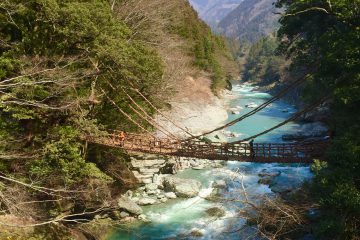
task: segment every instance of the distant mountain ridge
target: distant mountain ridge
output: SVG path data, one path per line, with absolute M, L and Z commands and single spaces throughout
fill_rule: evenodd
M 217 26 L 219 22 L 238 6 L 244 0 L 189 0 L 190 3 L 193 7 L 199 14 L 200 18 L 204 21 L 215 30 L 217 29 Z
M 253 43 L 262 37 L 266 36 L 275 31 L 278 26 L 279 15 L 277 15 L 273 12 L 279 12 L 280 10 L 275 8 L 273 4 L 276 0 L 244 0 L 231 12 L 224 18 L 220 22 L 218 26 L 221 32 L 228 37 L 237 39 Z

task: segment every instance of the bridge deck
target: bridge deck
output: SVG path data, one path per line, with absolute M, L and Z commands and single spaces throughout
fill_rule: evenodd
M 183 157 L 189 157 L 216 160 L 225 160 L 249 162 L 270 163 L 276 162 L 279 163 L 310 163 L 314 160 L 312 159 L 322 157 L 329 142 L 295 143 L 254 143 L 252 149 L 248 143 L 234 144 L 213 142 L 209 143 L 201 141 L 182 142 L 167 140 L 159 140 L 133 134 L 127 136 L 122 142 L 116 134 L 112 134 L 101 138 L 94 138 L 88 137 L 87 141 L 112 147 L 121 148 L 128 151 Z

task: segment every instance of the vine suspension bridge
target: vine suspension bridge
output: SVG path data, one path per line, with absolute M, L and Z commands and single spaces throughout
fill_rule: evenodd
M 113 105 L 129 120 L 143 130 L 147 134 L 134 134 L 130 133 L 126 134 L 126 138 L 121 137 L 120 131 L 116 130 L 111 130 L 112 133 L 94 137 L 89 135 L 85 137 L 86 141 L 111 147 L 120 148 L 130 152 L 137 152 L 164 155 L 183 157 L 189 157 L 213 160 L 220 160 L 252 162 L 267 163 L 310 163 L 315 159 L 323 156 L 330 141 L 328 140 L 306 141 L 294 143 L 255 143 L 249 144 L 247 141 L 254 139 L 286 124 L 298 118 L 304 114 L 312 111 L 329 99 L 329 97 L 325 97 L 321 98 L 316 102 L 301 110 L 285 121 L 273 127 L 248 138 L 229 143 L 221 142 L 213 142 L 198 140 L 211 133 L 224 129 L 237 123 L 255 114 L 283 96 L 293 88 L 304 82 L 308 75 L 306 75 L 290 84 L 276 95 L 253 110 L 226 124 L 211 131 L 195 136 L 185 129 L 175 123 L 159 111 L 140 91 L 135 88 L 130 88 L 140 96 L 161 115 L 176 127 L 182 130 L 186 134 L 190 136 L 185 139 L 180 139 L 168 131 L 153 119 L 144 109 L 139 106 L 133 98 L 122 89 L 134 106 L 130 105 L 130 108 L 140 117 L 145 120 L 156 129 L 166 135 L 167 139 L 159 139 L 133 119 L 131 116 L 122 109 L 103 91 L 109 102 Z
M 252 162 L 267 163 L 275 162 L 282 163 L 311 163 L 313 159 L 322 156 L 328 144 L 328 141 L 321 141 L 305 143 L 294 143 L 290 144 L 280 143 L 254 143 L 252 147 L 247 143 L 223 143 L 217 142 L 191 141 L 183 141 L 161 140 L 144 136 L 146 135 L 130 134 L 122 141 L 117 134 L 111 134 L 102 138 L 94 138 L 88 137 L 87 141 L 111 147 L 121 148 L 130 152 L 137 152 L 184 157 L 189 157 L 213 160 L 220 160 Z

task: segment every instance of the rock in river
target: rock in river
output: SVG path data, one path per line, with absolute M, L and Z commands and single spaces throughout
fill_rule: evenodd
M 266 170 L 268 169 L 263 169 L 258 175 L 258 176 L 263 177 L 276 177 L 280 175 L 281 173 L 281 172 L 277 170 L 272 171 Z
M 223 180 L 217 180 L 215 181 L 213 186 L 216 188 L 226 188 L 227 185 L 225 181 Z
M 193 237 L 203 237 L 205 233 L 205 230 L 199 229 L 194 228 L 194 229 L 191 230 L 190 235 Z
M 142 214 L 138 216 L 138 219 L 144 222 L 150 222 L 152 221 L 148 219 L 146 215 Z
M 282 194 L 286 194 L 292 192 L 292 190 L 293 190 L 291 186 L 283 185 L 276 184 L 272 186 L 270 186 L 270 190 L 271 188 L 272 192 Z
M 259 184 L 268 185 L 270 185 L 273 181 L 273 177 L 271 177 L 267 176 L 267 177 L 260 178 L 258 181 Z
M 245 106 L 245 107 L 250 108 L 256 108 L 259 106 L 257 104 L 252 102 L 253 103 L 250 103 L 246 105 Z
M 146 191 L 153 191 L 157 189 L 158 187 L 159 186 L 155 183 L 149 183 L 151 184 L 147 184 L 145 185 Z
M 175 193 L 178 197 L 182 197 L 189 198 L 197 196 L 200 191 L 201 186 L 201 182 L 191 179 L 184 179 L 171 176 L 164 178 L 164 183 L 165 191 L 170 192 L 175 192 Z
M 225 216 L 225 210 L 219 207 L 213 207 L 208 209 L 207 208 L 206 213 L 209 215 L 213 217 L 221 217 Z
M 157 203 L 157 200 L 153 198 L 148 198 L 147 197 L 139 199 L 139 201 L 137 203 L 142 206 L 147 205 L 151 205 Z
M 176 199 L 177 197 L 175 193 L 173 192 L 166 192 L 165 195 L 166 198 L 172 199 Z
M 129 214 L 126 212 L 120 212 L 120 218 L 124 218 L 129 217 Z
M 120 209 L 123 209 L 130 213 L 137 215 L 141 214 L 143 210 L 142 209 L 141 207 L 137 205 L 137 204 L 127 197 L 123 196 L 118 199 L 118 205 Z
M 192 167 L 192 169 L 197 170 L 203 170 L 205 167 L 203 165 L 200 165 Z

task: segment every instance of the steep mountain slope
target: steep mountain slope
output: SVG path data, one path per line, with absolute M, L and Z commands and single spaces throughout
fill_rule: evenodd
M 190 3 L 199 14 L 200 17 L 210 26 L 214 29 L 216 29 L 218 24 L 222 19 L 239 5 L 243 0 L 190 0 Z
M 222 38 L 213 34 L 208 26 L 198 18 L 198 13 L 192 8 L 187 0 L 157 0 L 155 1 L 150 1 L 145 5 L 127 5 L 128 9 L 123 9 L 127 6 L 121 6 L 120 11 L 125 13 L 124 19 L 129 19 L 126 14 L 136 9 L 136 12 L 146 14 L 139 19 L 147 19 L 147 23 L 139 25 L 136 21 L 130 23 L 138 30 L 141 29 L 142 36 L 137 36 L 143 41 L 147 42 L 150 40 L 164 61 L 164 78 L 166 82 L 164 87 L 158 91 L 163 93 L 170 108 L 166 114 L 172 117 L 178 124 L 188 128 L 193 132 L 198 132 L 207 127 L 211 128 L 223 121 L 227 116 L 225 111 L 219 100 L 215 95 L 221 94 L 221 90 L 228 86 L 228 80 L 237 78 L 239 74 L 238 69 Z M 169 121 L 159 118 L 163 126 L 167 125 Z M 168 130 L 173 132 L 177 129 L 170 125 Z M 217 117 L 223 115 L 221 119 Z M 192 124 L 196 122 L 200 124 Z
M 274 12 L 278 12 L 280 11 L 273 6 L 274 0 L 244 0 L 239 6 L 230 13 L 219 23 L 219 27 L 224 34 L 229 37 L 253 43 L 257 41 L 260 38 L 267 35 L 272 32 L 277 28 L 278 24 L 279 15 L 274 14 Z

